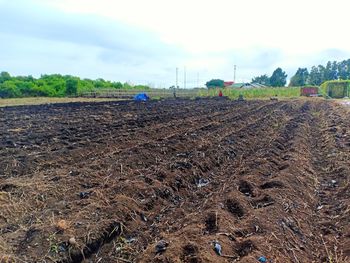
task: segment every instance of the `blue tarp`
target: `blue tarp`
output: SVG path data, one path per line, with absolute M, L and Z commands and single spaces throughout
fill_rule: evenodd
M 150 99 L 148 95 L 145 93 L 140 93 L 136 95 L 135 94 L 134 99 L 136 101 L 146 101 Z

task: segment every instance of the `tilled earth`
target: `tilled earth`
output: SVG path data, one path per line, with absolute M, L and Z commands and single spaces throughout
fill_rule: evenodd
M 241 102 L 222 99 L 201 99 L 197 100 L 168 100 L 143 103 L 126 102 L 78 103 L 0 108 L 0 262 L 170 262 L 258 262 L 266 258 L 268 262 L 332 262 L 341 263 L 350 262 L 350 126 L 349 111 L 340 105 L 322 100 L 268 101 L 253 101 Z M 215 241 L 222 247 L 221 256 L 214 249 Z

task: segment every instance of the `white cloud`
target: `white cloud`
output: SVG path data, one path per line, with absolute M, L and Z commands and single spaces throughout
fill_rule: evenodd
M 167 43 L 177 44 L 192 52 L 221 51 L 258 45 L 263 47 L 278 48 L 295 53 L 303 54 L 328 48 L 349 48 L 345 40 L 349 40 L 346 33 L 346 26 L 348 22 L 347 8 L 348 4 L 346 0 L 321 1 L 309 0 L 296 0 L 292 1 L 286 0 L 240 0 L 236 1 L 228 0 L 203 1 L 195 0 L 171 0 L 130 0 L 126 1 L 100 0 L 54 0 L 48 1 L 41 1 L 70 12 L 94 14 L 102 16 L 107 16 L 113 19 L 131 24 L 155 32 Z
M 37 37 L 37 44 L 46 50 L 48 56 L 56 51 L 69 61 L 69 56 L 76 56 L 76 75 L 94 76 L 97 71 L 103 77 L 119 78 L 125 80 L 161 83 L 163 85 L 173 84 L 175 67 L 183 68 L 186 64 L 189 79 L 196 80 L 198 72 L 203 83 L 212 77 L 232 79 L 234 64 L 238 66 L 237 75 L 238 81 L 251 79 L 254 75 L 269 74 L 277 67 L 281 66 L 291 76 L 298 67 L 308 67 L 331 60 L 347 59 L 350 54 L 349 38 L 347 32 L 347 0 L 320 1 L 310 0 L 264 0 L 217 0 L 213 1 L 183 0 L 127 0 L 11 0 L 12 5 L 21 14 L 14 19 L 3 17 L 0 23 L 0 33 L 5 41 L 7 35 L 18 35 L 29 39 Z M 23 43 L 5 46 L 11 51 L 14 61 L 20 61 L 16 54 L 31 58 L 40 56 L 40 52 L 34 48 L 24 47 Z M 64 60 L 52 55 L 55 59 L 57 71 L 69 69 Z M 64 48 L 62 43 L 73 46 L 70 51 Z M 48 67 L 38 65 L 35 69 L 43 71 Z M 9 4 L 4 0 L 0 0 L 0 7 Z M 0 67 L 6 67 L 2 58 L 0 57 Z M 47 47 L 47 40 L 57 49 Z M 92 64 L 98 66 L 98 70 L 93 71 Z M 9 63 L 12 69 L 16 68 L 14 62 Z M 0 47 L 6 45 L 0 42 Z

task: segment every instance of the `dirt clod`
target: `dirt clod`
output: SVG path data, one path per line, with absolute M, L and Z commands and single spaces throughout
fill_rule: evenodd
M 284 184 L 282 182 L 276 181 L 269 181 L 271 182 L 267 182 L 261 185 L 260 188 L 262 189 L 277 188 L 284 188 Z
M 252 197 L 254 197 L 253 188 L 253 186 L 249 183 L 246 181 L 240 181 L 239 183 L 239 187 L 238 189 L 239 191 L 247 196 Z
M 225 203 L 228 210 L 230 212 L 237 217 L 243 217 L 244 215 L 244 211 L 242 207 L 239 202 L 236 201 L 231 199 L 227 199 Z
M 59 230 L 63 231 L 67 229 L 68 229 L 68 224 L 66 220 L 60 220 L 56 223 L 58 224 L 56 225 Z
M 216 213 L 213 212 L 208 214 L 205 221 L 206 231 L 209 231 L 207 232 L 212 233 L 218 231 L 219 225 L 219 218 L 217 213 Z
M 255 249 L 255 247 L 254 243 L 250 240 L 246 240 L 241 243 L 239 243 L 237 248 L 236 250 L 237 254 L 241 257 L 245 257 L 246 256 L 250 253 Z
M 159 254 L 165 252 L 169 244 L 169 243 L 164 240 L 159 241 L 156 245 L 155 250 L 156 254 Z

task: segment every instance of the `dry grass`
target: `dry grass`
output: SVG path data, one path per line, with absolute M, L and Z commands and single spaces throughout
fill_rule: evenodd
M 22 98 L 4 99 L 0 99 L 0 107 L 12 106 L 29 105 L 49 104 L 54 103 L 60 103 L 79 102 L 93 102 L 112 101 L 116 101 L 121 99 L 101 98 L 60 98 L 38 97 L 31 97 L 29 98 Z

